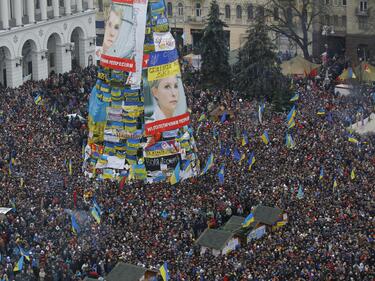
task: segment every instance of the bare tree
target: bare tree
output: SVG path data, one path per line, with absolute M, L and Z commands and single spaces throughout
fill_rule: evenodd
M 265 22 L 270 30 L 278 35 L 284 36 L 300 47 L 306 60 L 310 56 L 309 47 L 312 43 L 312 36 L 313 24 L 319 21 L 321 15 L 327 13 L 323 8 L 322 0 L 268 0 L 264 6 L 264 14 L 267 19 Z M 326 6 L 324 6 L 325 10 Z

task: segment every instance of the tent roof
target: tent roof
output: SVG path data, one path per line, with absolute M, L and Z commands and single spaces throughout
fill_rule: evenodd
M 254 209 L 254 217 L 255 221 L 268 225 L 272 225 L 278 221 L 280 216 L 283 212 L 281 209 L 277 208 L 259 205 Z
M 368 118 L 364 119 L 363 124 L 362 126 L 362 121 L 360 121 L 350 126 L 349 129 L 351 129 L 362 135 L 364 134 L 371 133 L 375 133 L 375 113 L 372 113 Z
M 207 228 L 200 236 L 196 242 L 196 244 L 209 248 L 218 250 L 222 250 L 225 246 L 228 241 L 233 237 L 232 233 L 228 231 L 220 230 Z
M 107 275 L 106 280 L 109 281 L 138 281 L 144 276 L 146 271 L 149 271 L 145 268 L 141 267 L 130 264 L 120 262 L 118 263 L 117 263 L 113 270 Z
M 245 218 L 240 216 L 231 216 L 231 217 L 225 224 L 222 228 L 224 230 L 232 232 L 232 233 L 240 228 L 241 228 L 243 222 Z
M 313 69 L 320 67 L 320 65 L 318 64 L 313 63 L 307 60 L 300 56 L 297 56 L 287 61 L 285 61 L 279 66 L 281 66 L 281 70 L 284 75 L 305 75 L 305 73 L 309 74 Z

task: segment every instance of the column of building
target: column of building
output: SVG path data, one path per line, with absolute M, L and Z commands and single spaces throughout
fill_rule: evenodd
M 76 5 L 77 12 L 82 12 L 83 10 L 82 0 L 76 0 L 76 3 L 77 7 Z
M 28 22 L 31 23 L 35 23 L 35 10 L 34 1 L 27 1 L 27 8 Z
M 22 24 L 22 18 L 21 11 L 22 13 L 21 6 L 21 0 L 14 0 L 14 13 L 16 24 L 16 26 L 21 26 Z
M 72 11 L 71 13 L 71 1 L 69 0 L 64 0 L 65 15 L 71 15 Z
M 8 6 L 8 2 L 7 0 L 3 0 L 1 1 L 0 2 L 1 17 L 2 21 L 3 29 L 8 29 L 9 27 L 9 21 Z
M 53 17 L 55 18 L 59 18 L 60 14 L 59 9 L 59 0 L 53 0 L 52 4 L 53 8 Z
M 48 61 L 46 57 L 47 50 L 41 50 L 39 51 L 32 51 L 32 71 L 33 75 L 32 79 L 37 81 L 40 80 L 48 78 Z
M 22 64 L 20 60 L 20 58 L 6 58 L 6 68 L 7 86 L 12 88 L 17 87 L 23 83 L 22 70 Z

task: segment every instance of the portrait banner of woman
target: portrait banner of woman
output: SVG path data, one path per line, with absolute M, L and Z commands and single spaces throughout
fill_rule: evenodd
M 179 74 L 152 81 L 148 81 L 144 74 L 143 86 L 145 98 L 145 131 L 147 135 L 152 135 L 158 132 L 162 132 L 176 129 L 189 124 L 189 113 L 187 113 L 187 107 L 186 98 L 181 78 Z
M 117 70 L 129 72 L 135 72 L 136 67 L 135 64 L 135 52 L 137 36 L 136 35 L 136 23 L 144 25 L 145 23 L 134 20 L 135 15 L 133 1 L 113 1 L 111 8 L 105 12 L 105 29 L 100 59 L 100 66 L 107 67 Z M 139 38 L 139 40 L 143 40 L 143 38 Z

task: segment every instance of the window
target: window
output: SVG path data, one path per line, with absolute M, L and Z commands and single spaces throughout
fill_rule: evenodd
M 368 19 L 364 17 L 360 18 L 358 21 L 358 25 L 359 29 L 363 30 L 367 30 L 368 28 Z
M 241 19 L 242 17 L 242 7 L 239 5 L 237 5 L 236 10 L 236 15 L 237 19 Z
M 325 4 L 328 5 L 330 4 L 330 0 L 325 0 Z
M 347 1 L 346 0 L 342 0 L 342 5 L 345 6 L 347 5 Z
M 344 27 L 346 27 L 347 17 L 346 16 L 342 16 L 341 19 L 343 28 Z
M 201 5 L 198 1 L 195 6 L 196 14 L 197 17 L 201 17 Z
M 40 5 L 39 0 L 36 0 L 35 4 L 35 8 L 38 9 L 40 9 Z M 12 2 L 13 1 L 9 2 L 12 3 Z
M 360 3 L 360 7 L 359 5 L 360 11 L 367 11 L 368 7 L 368 3 L 367 0 L 361 0 Z
M 231 15 L 231 12 L 230 5 L 225 5 L 225 18 L 230 19 Z
M 327 15 L 325 17 L 325 23 L 326 25 L 330 25 L 330 17 L 331 16 Z
M 278 7 L 274 7 L 273 13 L 273 17 L 275 21 L 279 19 L 279 12 Z
M 250 20 L 254 18 L 254 12 L 253 5 L 249 4 L 247 8 L 247 16 L 248 20 Z
M 181 16 L 183 15 L 183 4 L 182 3 L 178 3 L 178 15 Z
M 336 15 L 334 15 L 333 20 L 333 24 L 334 26 L 338 26 L 338 16 Z
M 172 8 L 172 4 L 173 3 L 169 2 L 167 4 L 167 14 L 168 16 L 172 16 L 173 15 Z
M 47 6 L 52 6 L 52 0 L 47 0 Z
M 59 0 L 59 7 L 64 7 L 64 0 Z

